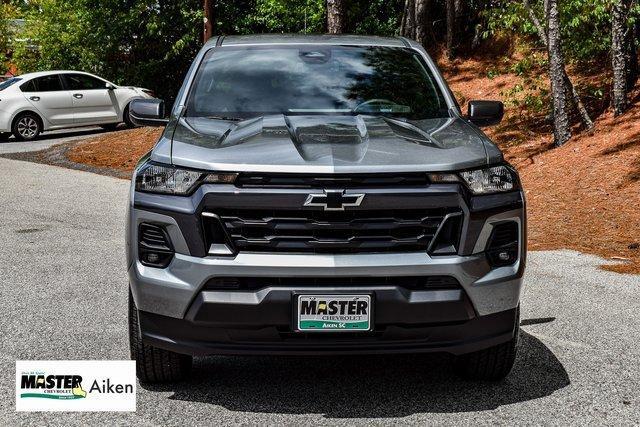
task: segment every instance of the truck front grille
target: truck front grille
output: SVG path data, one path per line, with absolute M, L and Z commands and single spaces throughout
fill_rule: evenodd
M 460 211 L 448 209 L 394 210 L 374 211 L 358 210 L 334 212 L 305 210 L 291 211 L 244 210 L 228 210 L 215 212 L 218 218 L 209 218 L 210 221 L 219 221 L 225 230 L 227 238 L 236 251 L 269 252 L 355 253 L 353 252 L 397 252 L 426 251 L 447 215 Z M 205 226 L 210 228 L 217 225 L 205 222 Z M 459 219 L 460 214 L 452 216 Z

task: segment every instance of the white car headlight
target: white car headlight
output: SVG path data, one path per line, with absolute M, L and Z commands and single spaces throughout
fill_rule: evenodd
M 234 183 L 237 173 L 207 173 L 203 172 L 150 163 L 145 163 L 137 173 L 135 179 L 135 187 L 136 191 L 180 195 L 188 195 L 199 185 L 203 183 L 219 183 L 217 184 Z
M 478 195 L 512 191 L 517 187 L 517 179 L 514 173 L 506 166 L 496 166 L 488 168 L 461 172 L 459 175 L 467 185 L 469 189 L 473 194 Z

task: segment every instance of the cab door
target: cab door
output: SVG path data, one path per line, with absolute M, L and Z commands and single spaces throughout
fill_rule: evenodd
M 74 121 L 76 125 L 87 125 L 109 123 L 118 123 L 117 100 L 112 90 L 107 89 L 106 82 L 90 75 L 77 73 L 66 73 L 62 75 L 67 88 L 70 91 L 72 99 L 74 116 Z
M 61 78 L 59 74 L 53 74 L 32 79 L 22 84 L 20 89 L 27 100 L 37 111 L 43 118 L 54 126 L 72 125 L 74 122 L 74 117 L 72 97 L 69 91 L 65 90 Z

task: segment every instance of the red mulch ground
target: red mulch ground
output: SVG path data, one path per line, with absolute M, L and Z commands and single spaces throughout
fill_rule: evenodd
M 97 167 L 113 169 L 130 173 L 132 172 L 138 160 L 154 146 L 162 132 L 162 128 L 138 128 L 102 134 L 85 142 L 75 145 L 67 151 L 66 155 L 70 161 Z

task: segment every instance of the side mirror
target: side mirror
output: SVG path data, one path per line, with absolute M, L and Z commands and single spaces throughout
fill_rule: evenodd
M 106 89 L 109 90 L 114 90 L 116 87 L 111 83 L 107 82 L 105 85 Z
M 137 126 L 165 126 L 169 120 L 165 116 L 165 105 L 163 100 L 157 99 L 133 99 L 129 106 L 129 116 L 133 124 Z
M 499 101 L 494 101 L 477 100 L 473 101 L 470 101 L 468 105 L 468 120 L 480 127 L 496 125 L 501 122 L 504 114 L 504 104 Z

